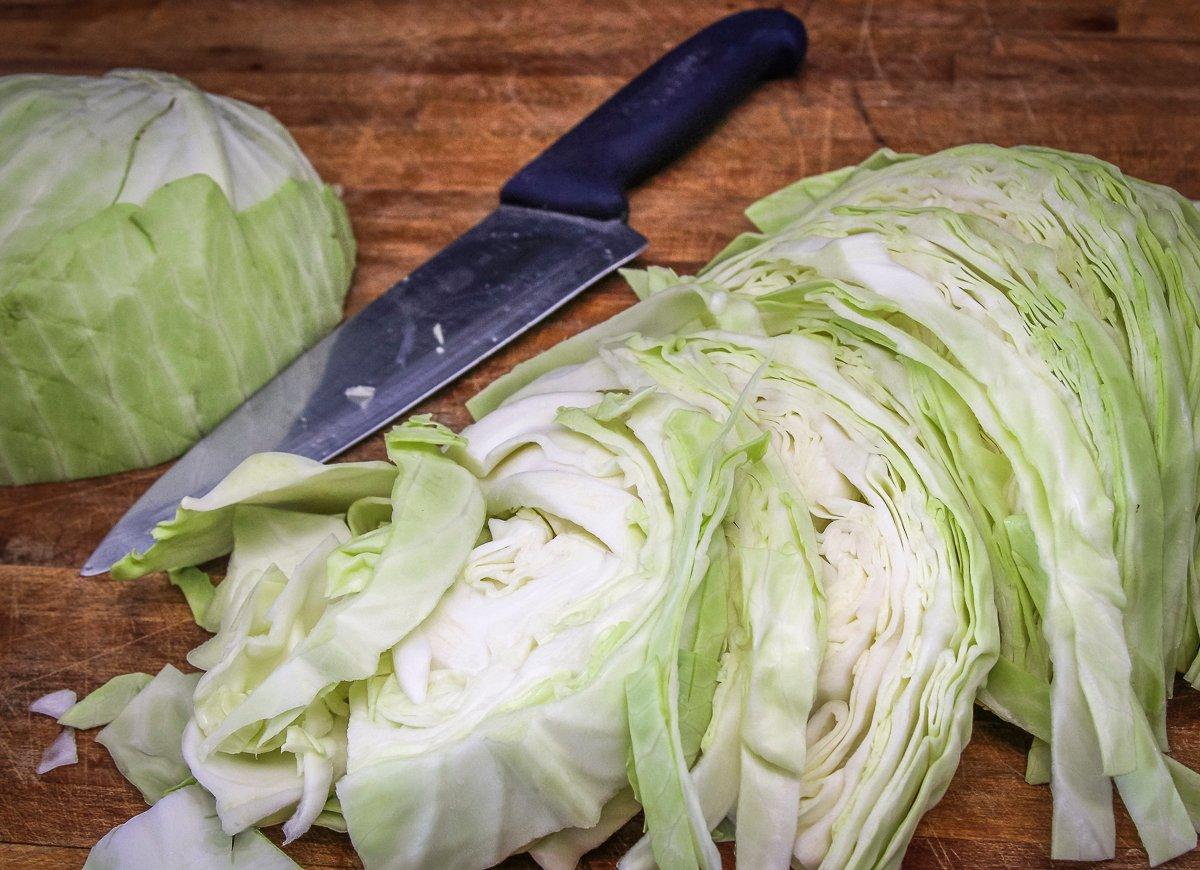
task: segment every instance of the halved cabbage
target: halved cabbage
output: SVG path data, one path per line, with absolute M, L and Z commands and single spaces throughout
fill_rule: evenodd
M 339 321 L 356 250 L 345 209 L 333 188 L 324 185 L 287 131 L 266 112 L 230 98 L 205 93 L 180 77 L 146 70 L 116 70 L 100 77 L 29 74 L 0 77 L 0 485 L 86 477 L 155 464 L 177 456 Z

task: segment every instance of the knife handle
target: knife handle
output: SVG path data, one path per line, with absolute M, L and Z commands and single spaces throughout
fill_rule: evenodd
M 510 179 L 501 191 L 501 202 L 601 219 L 624 218 L 629 210 L 625 192 L 685 152 L 761 82 L 792 74 L 802 63 L 807 43 L 805 27 L 796 16 L 780 9 L 755 9 L 731 15 L 696 33 L 636 77 Z

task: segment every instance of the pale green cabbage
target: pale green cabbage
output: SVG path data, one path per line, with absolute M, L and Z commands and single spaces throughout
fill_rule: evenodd
M 1165 705 L 1177 667 L 1195 681 L 1196 631 L 1197 395 L 1200 337 L 1196 292 L 1200 284 L 1200 220 L 1193 205 L 1170 190 L 1130 180 L 1097 159 L 1044 150 L 971 146 L 922 159 L 882 153 L 828 187 L 820 181 L 792 186 L 750 212 L 772 237 L 714 267 L 711 277 L 726 284 L 776 256 L 834 281 L 828 289 L 804 294 L 803 305 L 816 305 L 892 350 L 896 357 L 930 369 L 947 430 L 963 441 L 957 469 L 993 534 L 1003 662 L 980 696 L 984 703 L 1051 745 L 1049 776 L 1055 798 L 1053 853 L 1058 858 L 1099 859 L 1113 855 L 1112 778 L 1155 864 L 1196 845 L 1185 796 L 1196 788 L 1194 777 L 1166 756 Z M 779 301 L 788 291 L 762 286 Z
M 96 736 L 96 740 L 107 749 L 121 773 L 141 792 L 146 803 L 152 805 L 169 793 L 194 781 L 184 760 L 182 744 L 184 730 L 192 714 L 192 697 L 199 678 L 198 674 L 183 674 L 171 665 L 167 665 L 122 707 Z
M 177 76 L 142 70 L 118 70 L 97 78 L 27 74 L 0 78 L 0 485 L 77 478 L 152 465 L 181 453 L 339 320 L 354 261 L 354 244 L 344 207 L 333 189 L 324 185 L 285 129 L 267 113 L 233 99 L 207 94 Z
M 170 794 L 151 808 L 107 833 L 91 850 L 84 865 L 87 870 L 139 870 L 160 867 L 170 867 L 176 870 L 295 870 L 299 867 L 257 830 L 252 829 L 231 837 L 222 831 L 210 795 L 201 787 L 193 785 Z
M 106 725 L 113 721 L 125 708 L 153 679 L 150 675 L 136 672 L 116 676 L 78 702 L 73 704 L 58 720 L 59 724 L 78 729 L 88 729 Z
M 1027 778 L 1052 785 L 1054 858 L 1095 859 L 1114 855 L 1113 784 L 1155 864 L 1195 848 L 1200 778 L 1166 754 L 1165 704 L 1178 670 L 1197 680 L 1200 339 L 1200 220 L 1192 203 L 1092 159 L 1039 149 L 970 146 L 922 158 L 882 152 L 860 166 L 797 183 L 749 210 L 763 232 L 741 237 L 693 279 L 658 268 L 628 276 L 642 303 L 514 370 L 470 403 L 479 421 L 458 435 L 420 417 L 387 435 L 389 462 L 326 466 L 272 453 L 250 458 L 205 498 L 187 500 L 147 553 L 129 555 L 113 571 L 124 578 L 169 569 L 212 638 L 188 656 L 201 671 L 179 747 L 188 771 L 212 796 L 226 836 L 282 821 L 289 841 L 315 824 L 347 831 L 366 867 L 484 867 L 526 850 L 545 868 L 567 868 L 641 810 L 647 835 L 622 858 L 622 868 L 719 868 L 715 841 L 733 836 L 740 865 L 759 868 L 897 867 L 923 813 L 943 795 L 969 736 L 976 699 L 1033 736 Z M 191 566 L 232 552 L 226 576 L 215 588 Z

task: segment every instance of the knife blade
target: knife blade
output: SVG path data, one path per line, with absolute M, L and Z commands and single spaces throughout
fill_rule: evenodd
M 105 572 L 124 555 L 152 544 L 152 527 L 171 516 L 183 497 L 203 495 L 253 452 L 284 451 L 326 461 L 382 427 L 644 250 L 647 241 L 626 224 L 626 191 L 688 148 L 760 82 L 793 72 L 803 59 L 807 39 L 800 20 L 781 10 L 752 10 L 727 17 L 696 34 L 647 69 L 514 176 L 502 189 L 498 208 L 287 367 L 196 444 L 142 495 L 99 545 L 81 569 L 85 577 Z

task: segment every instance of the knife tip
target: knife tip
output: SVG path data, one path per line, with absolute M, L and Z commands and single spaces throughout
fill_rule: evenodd
M 80 568 L 80 576 L 89 577 L 99 575 L 107 572 L 111 566 L 104 564 L 103 560 L 97 561 L 90 559 Z
M 110 571 L 112 566 L 127 550 L 114 545 L 113 533 L 111 532 L 90 555 L 80 569 L 80 576 L 89 577 L 103 574 Z

